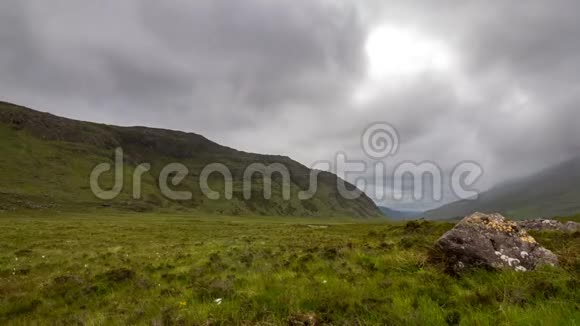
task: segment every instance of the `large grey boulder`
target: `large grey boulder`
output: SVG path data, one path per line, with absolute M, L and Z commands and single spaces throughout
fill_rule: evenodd
M 580 223 L 570 221 L 563 223 L 555 220 L 549 219 L 535 219 L 531 220 L 527 220 L 518 222 L 518 226 L 522 228 L 527 230 L 540 231 L 552 231 L 571 232 L 575 232 L 580 230 Z
M 434 254 L 439 261 L 443 261 L 451 272 L 459 273 L 463 270 L 478 267 L 495 270 L 510 269 L 518 271 L 529 271 L 540 265 L 558 265 L 558 259 L 554 254 L 537 243 L 535 239 L 515 223 L 498 214 L 490 214 L 476 213 L 465 218 L 452 229 L 446 233 L 436 242 Z

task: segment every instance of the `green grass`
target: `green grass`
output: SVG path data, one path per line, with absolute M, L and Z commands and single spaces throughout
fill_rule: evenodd
M 527 273 L 478 271 L 454 279 L 427 262 L 428 247 L 453 224 L 428 222 L 403 224 L 363 223 L 358 220 L 251 217 L 216 217 L 206 216 L 118 213 L 0 213 L 0 324 L 104 324 L 283 325 L 312 316 L 321 324 L 358 325 L 576 325 L 580 323 L 579 263 L 580 241 L 578 234 L 535 234 L 537 240 L 559 255 L 563 265 L 559 268 L 547 268 Z M 213 301 L 218 298 L 224 300 L 218 305 Z
M 555 219 L 559 221 L 564 223 L 570 221 L 571 221 L 575 222 L 580 223 L 580 214 L 577 214 L 577 215 L 562 217 L 555 217 Z

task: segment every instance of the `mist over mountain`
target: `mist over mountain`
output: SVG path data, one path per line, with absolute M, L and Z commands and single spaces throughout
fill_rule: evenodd
M 580 213 L 580 157 L 567 161 L 527 177 L 506 182 L 480 194 L 477 200 L 464 200 L 445 205 L 439 208 L 425 212 L 423 216 L 433 219 L 443 219 L 461 217 L 465 216 L 476 211 L 487 212 L 499 212 L 515 218 L 526 218 L 566 216 Z
M 400 220 L 413 219 L 421 215 L 422 211 L 409 211 L 397 210 L 382 206 L 379 206 L 379 208 L 384 215 L 389 218 L 396 220 Z

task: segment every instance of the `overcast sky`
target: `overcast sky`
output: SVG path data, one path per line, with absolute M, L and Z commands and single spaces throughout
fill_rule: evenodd
M 367 159 L 360 147 L 362 131 L 371 123 L 383 120 L 398 129 L 400 138 L 399 153 L 386 161 L 390 166 L 400 161 L 434 161 L 446 171 L 464 159 L 478 162 L 486 172 L 477 187 L 482 190 L 515 176 L 529 173 L 580 154 L 580 41 L 579 1 L 434 1 L 242 0 L 197 0 L 193 1 L 119 0 L 82 1 L 78 0 L 1 0 L 0 5 L 0 99 L 71 118 L 121 125 L 141 125 L 196 132 L 224 145 L 251 152 L 287 155 L 307 165 L 321 159 L 331 159 L 337 151 L 345 151 L 351 159 Z M 432 207 L 435 203 L 385 203 L 397 208 Z

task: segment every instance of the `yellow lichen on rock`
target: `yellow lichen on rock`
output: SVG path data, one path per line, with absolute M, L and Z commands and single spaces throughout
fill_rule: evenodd
M 534 244 L 537 243 L 535 239 L 531 236 L 524 232 L 520 232 L 519 237 L 521 240 L 526 242 Z
M 513 221 L 507 220 L 502 216 L 498 214 L 485 215 L 480 213 L 475 213 L 468 218 L 465 222 L 479 224 L 492 229 L 498 231 L 506 233 L 512 233 L 517 230 L 517 226 Z

